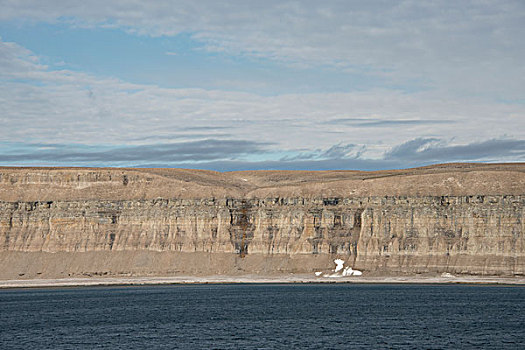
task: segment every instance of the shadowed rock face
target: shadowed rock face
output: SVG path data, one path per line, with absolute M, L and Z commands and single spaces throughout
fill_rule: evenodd
M 333 259 L 342 258 L 349 265 L 368 274 L 460 273 L 467 274 L 525 275 L 524 205 L 525 201 L 525 164 L 484 165 L 452 164 L 417 169 L 377 172 L 334 171 L 330 172 L 281 172 L 275 171 L 220 173 L 205 171 L 170 169 L 0 168 L 0 278 L 19 278 L 135 275 L 174 275 L 311 273 L 333 268 Z

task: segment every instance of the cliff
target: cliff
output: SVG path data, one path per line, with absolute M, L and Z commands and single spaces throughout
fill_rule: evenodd
M 448 164 L 413 169 L 371 172 L 343 171 L 260 171 L 221 173 L 206 171 L 175 169 L 43 168 L 0 168 L 0 279 L 99 276 L 138 276 L 267 274 L 310 273 L 330 270 L 335 258 L 341 258 L 350 266 L 370 275 L 441 273 L 488 275 L 525 275 L 525 225 L 523 221 L 525 198 L 525 164 Z

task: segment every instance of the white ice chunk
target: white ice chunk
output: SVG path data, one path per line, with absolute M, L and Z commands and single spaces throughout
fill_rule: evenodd
M 362 272 L 358 270 L 355 270 L 350 267 L 347 267 L 343 270 L 342 275 L 345 276 L 361 276 L 362 274 Z
M 335 259 L 334 262 L 336 265 L 335 272 L 338 272 L 344 268 L 344 260 L 339 259 Z
M 323 272 L 315 272 L 315 275 L 319 277 L 320 276 L 321 276 Z

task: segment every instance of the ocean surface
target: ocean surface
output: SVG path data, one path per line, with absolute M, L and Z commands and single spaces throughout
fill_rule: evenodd
M 525 286 L 435 285 L 288 284 L 278 285 L 251 284 L 213 285 L 131 286 L 129 287 L 96 287 L 45 289 L 22 289 L 0 290 L 0 349 L 258 349 L 360 349 L 525 349 Z

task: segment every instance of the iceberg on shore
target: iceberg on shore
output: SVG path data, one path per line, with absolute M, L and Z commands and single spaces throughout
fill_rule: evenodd
M 336 264 L 335 271 L 333 272 L 338 272 L 344 268 L 344 260 L 340 259 L 335 259 L 334 262 Z
M 336 265 L 335 270 L 334 268 L 334 273 L 328 274 L 324 274 L 321 272 L 315 272 L 316 277 L 328 277 L 335 278 L 351 276 L 360 276 L 362 275 L 362 271 L 353 269 L 349 266 L 345 267 L 344 266 L 345 261 L 341 259 L 335 259 L 334 262 Z

